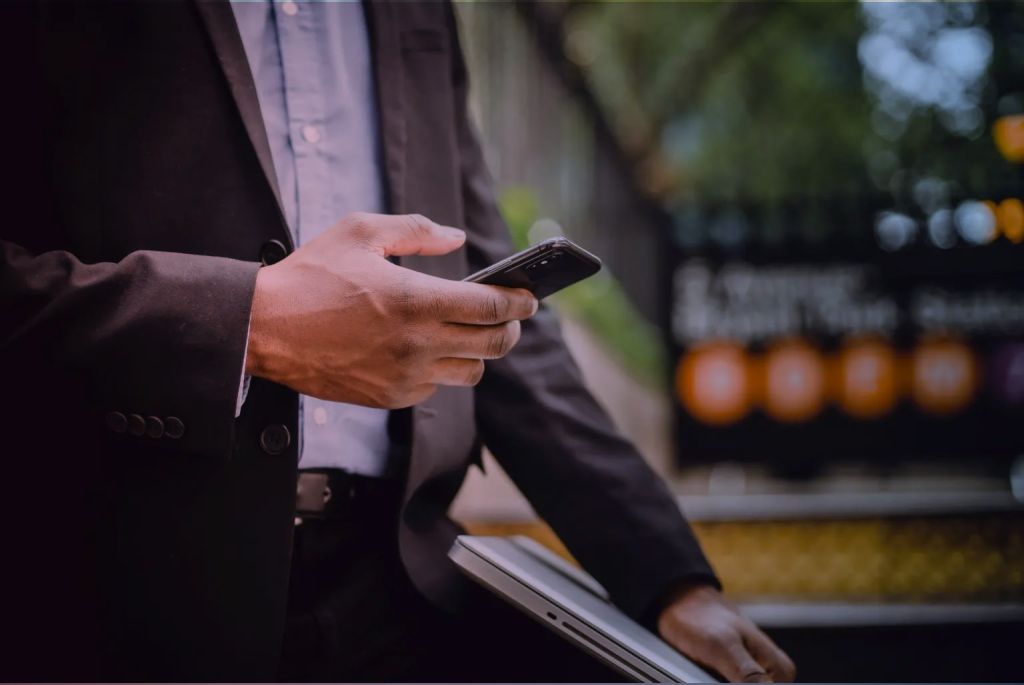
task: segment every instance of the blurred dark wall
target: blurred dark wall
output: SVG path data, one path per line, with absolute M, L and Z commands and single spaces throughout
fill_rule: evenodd
M 792 657 L 798 668 L 798 682 L 923 682 L 1006 683 L 1021 682 L 1022 674 L 1018 658 L 1024 639 L 1024 623 L 992 625 L 950 625 L 934 626 L 768 630 L 770 637 Z

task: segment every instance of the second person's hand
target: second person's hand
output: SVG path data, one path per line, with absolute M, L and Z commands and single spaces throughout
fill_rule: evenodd
M 253 302 L 246 373 L 278 382 L 304 394 L 326 400 L 390 409 L 412 406 L 431 395 L 438 385 L 474 385 L 482 378 L 485 360 L 505 356 L 520 338 L 519 321 L 531 317 L 539 305 L 529 291 L 444 280 L 402 268 L 386 259 L 392 255 L 444 255 L 462 246 L 466 234 L 416 215 L 352 214 L 280 262 L 259 270 Z

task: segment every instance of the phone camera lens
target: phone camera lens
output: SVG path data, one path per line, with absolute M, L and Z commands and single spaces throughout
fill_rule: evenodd
M 527 266 L 526 270 L 533 275 L 534 278 L 540 278 L 542 274 L 555 267 L 557 259 L 561 256 L 561 252 L 555 252 L 540 259 Z

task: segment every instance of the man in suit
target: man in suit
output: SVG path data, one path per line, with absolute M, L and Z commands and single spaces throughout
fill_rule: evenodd
M 717 580 L 668 491 L 585 390 L 551 313 L 521 291 L 458 283 L 462 277 L 512 252 L 466 110 L 467 76 L 450 3 L 311 3 L 288 1 L 229 4 L 217 2 L 14 4 L 6 8 L 8 35 L 0 48 L 7 68 L 5 217 L 0 225 L 0 345 L 3 536 L 7 551 L 0 614 L 5 627 L 0 666 L 8 680 L 270 680 L 578 679 L 592 672 L 465 583 L 445 555 L 459 530 L 445 512 L 486 443 L 546 521 L 621 607 L 693 658 L 733 680 L 792 680 L 792 663 L 721 597 Z M 509 642 L 556 659 L 555 665 L 510 658 Z

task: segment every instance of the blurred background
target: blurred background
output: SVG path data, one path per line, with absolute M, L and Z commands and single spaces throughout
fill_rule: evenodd
M 507 221 L 520 247 L 563 234 L 605 260 L 603 273 L 551 298 L 588 383 L 621 428 L 671 484 L 732 598 L 795 658 L 803 681 L 1012 681 L 1019 678 L 1012 647 L 1024 645 L 1024 78 L 1024 5 L 992 2 L 522 2 L 457 2 L 472 80 L 471 102 Z M 476 534 L 526 534 L 566 554 L 491 458 L 487 458 L 454 504 L 453 515 Z

